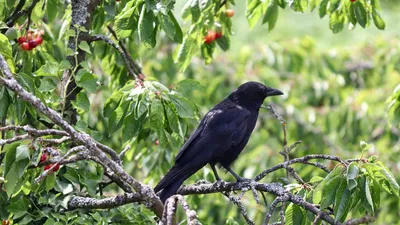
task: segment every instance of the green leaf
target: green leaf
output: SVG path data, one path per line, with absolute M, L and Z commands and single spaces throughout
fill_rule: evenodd
M 77 85 L 81 87 L 87 91 L 87 92 L 92 93 L 96 92 L 97 88 L 97 77 L 93 74 L 84 69 L 80 69 L 82 70 L 79 70 L 77 75 L 76 76 L 76 81 Z
M 38 90 L 42 92 L 44 92 L 53 91 L 57 86 L 53 79 L 49 78 L 42 78 L 40 82 L 40 86 Z
M 123 92 L 121 91 L 115 91 L 107 100 L 105 103 L 104 110 L 103 108 L 103 113 L 105 117 L 110 117 L 113 111 L 117 108 L 120 103 L 121 99 L 123 95 Z
M 380 171 L 387 181 L 389 182 L 391 190 L 392 190 L 397 197 L 399 197 L 399 191 L 400 187 L 396 180 L 390 171 L 383 163 L 379 161 L 378 163 L 382 170 Z
M 335 12 L 339 7 L 341 3 L 341 0 L 330 0 L 330 4 L 329 11 L 331 13 Z
M 128 115 L 125 118 L 123 122 L 122 133 L 122 141 L 123 143 L 133 138 L 134 137 L 138 136 L 139 133 L 142 127 L 143 122 L 144 118 L 136 119 L 134 114 L 133 112 Z
M 89 111 L 90 107 L 90 102 L 88 98 L 86 93 L 82 92 L 79 92 L 77 96 L 76 95 L 76 99 L 73 103 L 74 106 L 84 111 Z
M 156 37 L 157 27 L 154 27 L 155 22 L 156 24 L 156 20 L 155 18 L 152 10 L 147 10 L 146 8 L 146 4 L 143 4 L 140 15 L 138 23 L 139 30 L 138 31 L 140 41 L 148 48 L 154 48 L 156 44 Z
M 47 15 L 47 17 L 50 25 L 54 20 L 55 20 L 59 11 L 58 6 L 58 1 L 56 0 L 47 0 L 46 4 L 47 8 L 46 7 Z
M 178 50 L 178 52 L 175 58 L 175 63 L 179 63 L 178 64 L 180 68 L 180 71 L 184 71 L 190 63 L 193 56 L 196 52 L 196 40 L 193 38 L 189 36 L 183 40 L 183 43 L 177 48 Z
M 14 214 L 13 219 L 16 219 L 21 217 L 28 213 L 29 205 L 29 201 L 27 198 L 23 197 L 22 197 L 16 201 L 12 202 L 11 203 L 7 208 L 8 212 Z
M 347 188 L 347 184 L 346 180 L 343 179 L 340 184 L 338 189 L 337 190 L 335 198 L 334 212 L 335 218 L 336 221 L 343 222 L 346 218 L 349 211 L 349 209 L 351 205 L 351 193 L 349 189 Z
M 217 39 L 216 41 L 218 45 L 223 51 L 227 51 L 230 47 L 230 40 L 229 36 L 223 35 L 225 36 L 221 36 L 223 37 Z
M 189 95 L 195 90 L 203 91 L 205 88 L 200 82 L 193 79 L 186 79 L 179 81 L 175 86 L 176 90 L 181 93 L 187 96 L 191 96 Z
M 329 3 L 329 0 L 322 0 L 319 6 L 319 14 L 320 18 L 322 18 L 326 15 L 328 3 Z
M 293 0 L 289 1 L 289 4 L 292 9 L 297 12 L 305 12 L 305 11 L 307 8 L 308 4 L 308 0 Z
M 6 152 L 5 157 L 4 170 L 4 174 L 6 174 L 10 171 L 11 167 L 14 163 L 16 159 L 16 150 L 20 143 L 14 143 L 10 145 L 6 145 L 4 149 L 2 149 Z
M 0 34 L 0 52 L 4 57 L 5 59 L 12 58 L 12 50 L 11 46 L 9 42 L 9 40 L 6 36 L 1 33 Z
M 286 221 L 285 222 L 286 225 L 301 225 L 303 221 L 304 216 L 302 210 L 299 206 L 292 203 L 290 203 L 286 209 L 285 212 Z
M 374 206 L 371 194 L 370 187 L 370 181 L 369 177 L 366 177 L 364 189 L 365 189 L 365 196 L 367 200 L 367 201 L 370 206 L 372 210 L 372 213 L 374 213 Z
M 62 193 L 62 194 L 66 195 L 72 192 L 73 191 L 73 187 L 72 184 L 62 181 L 58 179 L 56 181 L 56 185 L 54 187 L 55 190 Z
M 0 120 L 3 120 L 1 119 L 6 118 L 8 110 L 9 107 L 11 102 L 10 103 L 10 98 L 7 89 L 3 86 L 1 87 L 0 88 Z
M 347 186 L 349 190 L 351 190 L 357 186 L 357 182 L 356 179 L 358 175 L 359 171 L 359 169 L 356 162 L 351 162 L 347 168 Z
M 28 159 L 30 158 L 29 147 L 28 145 L 21 145 L 16 148 L 16 157 L 15 162 L 22 161 L 20 160 Z
M 321 3 L 321 0 L 310 0 L 309 5 L 311 13 L 315 8 L 315 7 Z
M 197 112 L 196 106 L 186 98 L 173 92 L 174 93 L 169 94 L 168 96 L 170 97 L 171 101 L 175 106 L 177 110 L 178 115 L 182 118 L 190 118 L 194 119 L 196 115 L 196 110 Z
M 197 22 L 200 18 L 201 15 L 201 11 L 199 5 L 199 0 L 191 0 L 191 2 L 190 9 L 192 17 L 192 22 L 193 24 Z
M 155 128 L 159 129 L 164 127 L 165 118 L 164 115 L 164 109 L 163 105 L 159 99 L 154 99 L 151 104 L 150 109 L 150 125 L 154 128 Z
M 363 5 L 360 1 L 356 1 L 358 2 L 354 3 L 354 10 L 358 23 L 364 28 L 366 27 L 367 23 L 367 14 L 366 10 Z
M 268 30 L 270 31 L 274 28 L 278 17 L 279 11 L 277 0 L 271 0 L 264 15 L 264 17 L 262 23 L 263 24 L 268 23 Z
M 326 184 L 322 192 L 321 209 L 324 209 L 328 207 L 334 203 L 335 201 L 336 192 L 340 184 L 342 179 L 341 175 L 338 175 L 329 180 Z
M 126 114 L 128 107 L 129 109 L 130 102 L 126 101 L 127 102 L 124 102 L 118 107 L 113 111 L 109 119 L 109 134 L 113 134 L 116 131 L 121 127 Z
M 135 14 L 136 6 L 134 6 L 135 2 L 134 0 L 130 0 L 125 6 L 121 12 L 116 16 L 115 25 L 115 30 L 117 35 L 119 39 L 121 39 L 129 37 L 132 33 L 134 31 L 137 29 L 137 21 L 136 17 L 137 15 Z
M 385 24 L 384 20 L 383 20 L 378 12 L 375 8 L 373 8 L 372 13 L 372 17 L 375 25 L 378 29 L 383 30 L 385 29 Z
M 176 113 L 176 109 L 174 105 L 169 103 L 168 104 L 165 108 L 167 118 L 170 129 L 174 132 L 179 134 L 182 138 L 184 135 L 179 121 L 178 114 Z
M 10 168 L 10 169 L 6 175 L 5 177 L 6 183 L 4 184 L 4 188 L 9 198 L 10 197 L 14 194 L 14 192 L 15 188 L 19 178 L 18 173 L 19 167 L 18 169 L 17 163 L 13 163 Z
M 90 54 L 92 54 L 90 48 L 89 44 L 85 41 L 81 41 L 79 44 L 79 49 L 80 49 Z
M 318 204 L 321 202 L 322 198 L 322 194 L 324 189 L 329 181 L 335 177 L 342 173 L 342 168 L 338 166 L 337 166 L 317 185 L 313 192 L 313 202 L 314 204 Z
M 343 30 L 344 26 L 344 21 L 345 23 L 344 16 L 342 14 L 337 11 L 330 15 L 329 26 L 333 33 L 337 33 Z
M 174 41 L 180 43 L 182 43 L 183 37 L 183 33 L 181 29 L 179 24 L 171 11 L 169 11 L 167 15 L 160 13 L 158 17 L 158 20 L 160 24 L 160 26 L 165 32 L 168 37 L 169 38 Z
M 57 62 L 45 61 L 47 62 L 43 65 L 36 71 L 33 73 L 37 76 L 58 76 L 59 68 L 59 64 Z
M 55 173 L 51 173 L 47 175 L 45 181 L 45 188 L 47 192 L 54 188 L 54 187 L 56 183 L 56 175 Z
M 261 4 L 262 2 L 258 0 L 249 0 L 247 4 L 246 13 L 246 17 L 248 22 L 251 29 L 255 26 L 260 17 L 262 16 L 263 12 L 263 4 Z

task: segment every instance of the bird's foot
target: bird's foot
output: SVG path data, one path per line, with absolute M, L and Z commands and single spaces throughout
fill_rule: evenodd
M 213 184 L 218 187 L 223 186 L 224 186 L 228 183 L 227 182 L 221 179 L 218 180 Z
M 241 178 L 237 179 L 237 181 L 234 186 L 234 189 L 241 189 L 248 186 L 252 183 L 256 181 L 255 180 L 247 178 L 239 177 Z

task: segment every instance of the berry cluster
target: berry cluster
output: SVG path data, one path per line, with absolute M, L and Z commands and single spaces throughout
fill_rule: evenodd
M 45 162 L 47 158 L 47 154 L 45 153 L 44 153 L 41 155 L 40 162 Z M 52 170 L 53 172 L 57 172 L 59 170 L 60 166 L 59 164 L 56 164 Z M 48 170 L 52 167 L 53 167 L 54 164 L 48 164 L 50 165 L 45 165 L 44 168 L 45 171 Z
M 20 44 L 22 49 L 29 51 L 42 44 L 43 42 L 43 40 L 40 34 L 36 33 L 35 35 L 33 32 L 27 32 L 29 33 L 25 36 L 22 36 L 18 38 L 18 43 Z
M 217 39 L 221 38 L 223 35 L 221 31 L 217 31 L 209 30 L 207 34 L 204 38 L 204 43 L 209 44 L 210 44 Z M 230 9 L 228 9 L 225 11 L 225 15 L 230 18 L 234 16 L 234 10 Z

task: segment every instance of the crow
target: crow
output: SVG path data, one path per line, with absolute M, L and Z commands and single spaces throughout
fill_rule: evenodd
M 215 106 L 204 116 L 196 130 L 192 134 L 180 150 L 175 159 L 175 164 L 154 188 L 155 193 L 161 191 L 160 198 L 163 203 L 171 196 L 175 194 L 178 189 L 184 181 L 207 164 L 211 164 L 210 165 L 217 181 L 221 180 L 215 167 L 218 164 L 229 172 L 239 181 L 245 180 L 235 173 L 231 168 L 231 164 L 235 161 L 246 145 L 255 126 L 258 116 L 258 112 L 265 98 L 269 96 L 283 95 L 282 91 L 269 87 L 257 82 L 246 82 L 240 86 L 225 99 Z

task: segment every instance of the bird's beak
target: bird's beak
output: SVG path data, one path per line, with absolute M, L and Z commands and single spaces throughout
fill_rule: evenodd
M 277 89 L 272 88 L 268 88 L 267 91 L 267 96 L 272 96 L 281 95 L 285 94 L 283 92 Z

